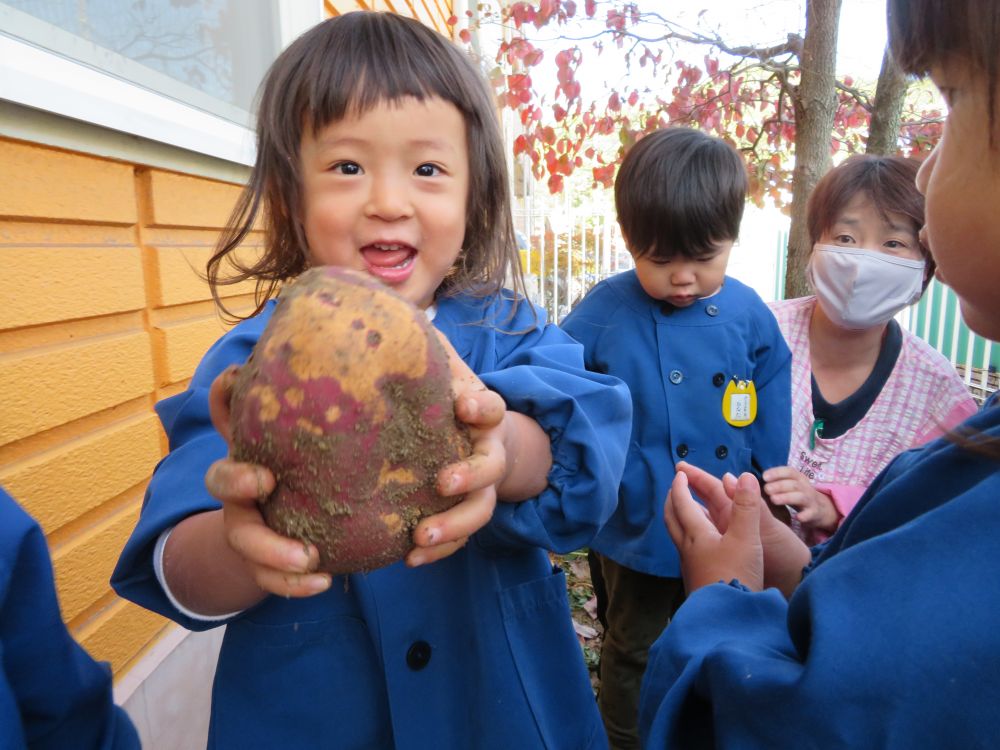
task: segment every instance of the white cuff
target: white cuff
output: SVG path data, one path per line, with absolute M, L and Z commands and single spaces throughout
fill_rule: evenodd
M 239 614 L 242 610 L 228 614 L 220 615 L 205 615 L 194 612 L 183 606 L 174 596 L 167 583 L 163 568 L 163 555 L 166 542 L 175 527 L 170 527 L 161 533 L 157 540 L 154 550 L 153 563 L 155 575 L 164 593 L 170 602 L 180 613 L 192 619 L 205 622 L 213 622 L 227 620 Z

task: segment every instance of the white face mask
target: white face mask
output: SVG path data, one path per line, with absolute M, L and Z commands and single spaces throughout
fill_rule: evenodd
M 848 329 L 861 330 L 885 324 L 899 311 L 918 300 L 922 294 L 925 262 L 894 256 L 873 250 L 816 244 L 807 267 L 807 275 L 823 311 L 836 325 Z

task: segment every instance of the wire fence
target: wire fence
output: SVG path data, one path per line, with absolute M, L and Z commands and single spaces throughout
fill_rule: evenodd
M 557 209 L 534 210 L 530 203 L 513 212 L 529 298 L 546 310 L 549 321 L 558 323 L 590 288 L 603 279 L 633 267 L 612 211 L 597 212 L 574 208 L 567 204 Z M 900 324 L 928 343 L 951 361 L 973 395 L 980 403 L 1000 388 L 1000 346 L 970 331 L 961 318 L 957 294 L 934 279 L 919 302 L 897 315 Z M 754 269 L 753 277 L 741 279 L 755 287 L 764 299 L 782 298 L 787 230 L 771 226 L 763 236 L 740 239 L 755 254 L 744 265 Z
M 621 238 L 617 223 L 612 216 L 603 214 L 581 213 L 570 210 L 559 214 L 522 211 L 514 214 L 527 290 L 532 301 L 544 308 L 550 321 L 558 323 L 591 287 L 603 279 L 633 267 L 633 262 Z

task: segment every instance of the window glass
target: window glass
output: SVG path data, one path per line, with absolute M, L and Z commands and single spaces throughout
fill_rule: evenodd
M 0 2 L 5 33 L 52 52 L 240 124 L 249 125 L 254 96 L 261 79 L 281 47 L 277 18 L 277 0 L 4 0 Z

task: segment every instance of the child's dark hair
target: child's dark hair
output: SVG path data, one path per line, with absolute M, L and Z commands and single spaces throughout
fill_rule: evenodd
M 991 144 L 995 144 L 993 133 L 996 121 L 997 87 L 1000 82 L 1000 4 L 995 0 L 890 0 L 888 7 L 889 36 L 892 53 L 898 64 L 905 72 L 921 76 L 929 73 L 932 67 L 950 60 L 962 60 L 985 74 L 990 122 Z
M 307 245 L 301 220 L 302 196 L 299 156 L 301 137 L 307 127 L 315 132 L 348 114 L 362 114 L 378 104 L 413 97 L 421 101 L 434 97 L 450 103 L 461 112 L 466 123 L 470 180 L 463 250 L 438 291 L 474 290 L 481 295 L 499 291 L 510 272 L 515 290 L 523 291 L 523 279 L 513 231 L 506 165 L 495 104 L 484 79 L 467 55 L 443 36 L 415 20 L 389 13 L 360 11 L 328 19 L 301 35 L 274 61 L 261 86 L 257 122 L 257 154 L 251 177 L 206 268 L 214 299 L 226 313 L 216 286 L 257 278 L 255 315 L 275 293 L 280 282 L 297 276 L 308 266 Z M 264 219 L 265 251 L 256 262 L 240 262 L 233 253 L 260 219 Z M 223 261 L 235 269 L 235 273 L 223 276 Z
M 630 251 L 637 258 L 647 257 L 665 259 L 678 255 L 690 258 L 699 258 L 711 253 L 713 243 L 737 239 L 748 190 L 746 166 L 736 150 L 723 141 L 693 129 L 673 127 L 654 132 L 641 138 L 626 154 L 615 181 L 615 202 L 618 220 Z
M 915 160 L 897 156 L 855 155 L 826 173 L 816 185 L 808 201 L 808 229 L 812 244 L 819 242 L 822 235 L 835 224 L 839 216 L 853 197 L 861 192 L 868 197 L 881 217 L 888 222 L 891 213 L 904 215 L 909 219 L 913 233 L 917 235 L 924 224 L 924 199 L 917 189 L 915 182 L 920 163 Z M 924 288 L 933 278 L 936 265 L 927 247 L 918 241 L 920 253 L 925 263 Z

